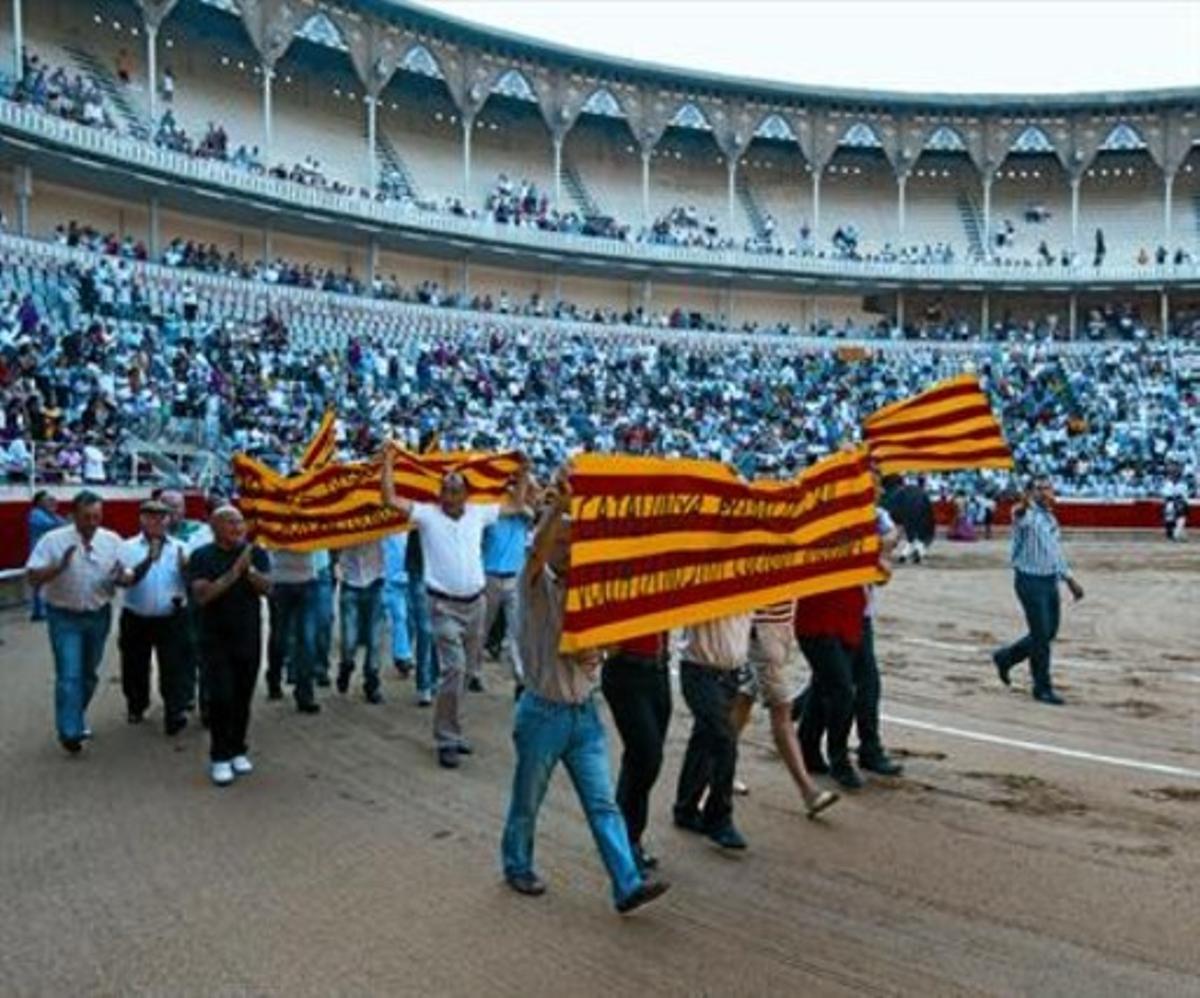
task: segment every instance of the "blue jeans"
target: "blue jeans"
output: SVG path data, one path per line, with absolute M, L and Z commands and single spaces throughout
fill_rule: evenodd
M 615 802 L 605 732 L 593 699 L 574 705 L 551 702 L 526 689 L 516 705 L 513 737 L 517 755 L 510 804 L 501 846 L 504 873 L 508 877 L 532 874 L 536 818 L 555 768 L 561 759 L 569 773 L 612 884 L 614 902 L 619 903 L 642 886 L 643 880 L 634 861 L 624 820 Z
M 31 595 L 31 615 L 30 619 L 35 622 L 44 620 L 46 616 L 46 604 L 42 592 L 41 587 L 33 587 Z
M 1059 625 L 1061 608 L 1057 576 L 1039 576 L 1018 572 L 1015 575 L 1015 590 L 1024 611 L 1029 629 L 1026 635 L 998 652 L 1001 663 L 1009 668 L 1029 659 L 1034 694 L 1052 691 L 1051 670 L 1051 643 L 1056 636 Z
M 408 581 L 409 608 L 416 647 L 416 687 L 419 692 L 432 693 L 437 681 L 440 670 L 433 640 L 431 616 L 429 602 L 423 575 L 410 575 Z
M 343 582 L 339 602 L 341 630 L 341 651 L 339 675 L 349 675 L 353 670 L 357 648 L 362 644 L 366 649 L 363 666 L 364 688 L 368 693 L 379 688 L 379 670 L 377 654 L 382 618 L 382 604 L 383 580 L 378 580 L 366 587 L 354 587 Z
M 413 657 L 411 636 L 409 632 L 408 583 L 405 577 L 400 579 L 386 581 L 384 588 L 384 601 L 391 628 L 391 643 L 392 657 L 394 661 L 411 662 Z
M 332 636 L 334 609 L 334 582 L 332 569 L 326 569 L 318 574 L 316 590 L 316 626 L 314 675 L 327 676 L 329 671 L 329 659 L 332 643 Z
M 85 713 L 98 684 L 98 672 L 111 624 L 111 606 L 89 612 L 75 612 L 47 606 L 47 614 L 49 635 L 55 663 L 55 711 L 57 732 L 60 739 L 77 740 L 82 739 L 86 726 Z
M 279 648 L 287 675 L 294 683 L 294 696 L 297 703 L 308 703 L 314 700 L 314 669 L 316 661 L 317 607 L 317 580 L 302 583 L 277 583 L 272 587 L 271 598 L 275 604 L 276 614 L 271 625 L 278 630 Z

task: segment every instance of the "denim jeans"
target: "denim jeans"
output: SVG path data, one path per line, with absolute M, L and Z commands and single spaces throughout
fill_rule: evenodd
M 46 604 L 42 592 L 41 587 L 33 587 L 31 594 L 31 614 L 30 619 L 35 622 L 44 620 L 46 616 Z
M 432 694 L 434 687 L 437 682 L 440 670 L 433 638 L 429 601 L 423 575 L 410 575 L 408 581 L 409 607 L 412 630 L 415 637 L 416 664 L 416 686 L 418 691 Z
M 411 662 L 413 658 L 412 643 L 409 628 L 409 594 L 407 577 L 400 579 L 386 581 L 384 587 L 384 603 L 390 623 L 391 637 L 391 653 L 394 661 Z
M 316 590 L 316 624 L 314 676 L 328 676 L 332 637 L 334 609 L 334 592 L 335 586 L 332 569 L 326 568 L 318 574 Z
M 563 761 L 575 789 L 611 881 L 614 901 L 618 903 L 638 889 L 643 882 L 632 855 L 625 823 L 614 800 L 605 731 L 592 698 L 579 705 L 556 703 L 525 690 L 516 705 L 513 737 L 517 755 L 510 805 L 501 844 L 502 862 L 505 875 L 510 877 L 534 873 L 534 838 L 537 815 L 558 762 Z
M 1043 693 L 1052 691 L 1051 670 L 1051 644 L 1057 633 L 1060 621 L 1061 607 L 1057 576 L 1038 576 L 1017 572 L 1015 576 L 1015 590 L 1024 611 L 1029 629 L 1026 635 L 998 652 L 1001 663 L 1010 668 L 1028 659 L 1030 663 L 1034 693 Z
M 98 684 L 98 674 L 111 624 L 111 606 L 88 612 L 75 612 L 47 606 L 48 631 L 55 663 L 55 712 L 57 732 L 60 739 L 79 740 L 87 727 L 85 714 Z
M 357 650 L 360 645 L 366 648 L 363 666 L 364 690 L 368 693 L 379 688 L 378 648 L 382 619 L 382 605 L 383 583 L 381 579 L 365 587 L 352 586 L 343 582 L 339 599 L 341 648 L 339 674 L 348 676 L 353 671 Z
M 273 640 L 278 642 L 278 661 L 286 671 L 290 681 L 294 682 L 294 695 L 297 703 L 308 703 L 314 700 L 314 666 L 316 659 L 317 607 L 317 580 L 302 583 L 277 583 L 272 587 L 271 598 L 274 612 L 271 622 Z M 279 677 L 277 673 L 272 679 L 278 685 Z

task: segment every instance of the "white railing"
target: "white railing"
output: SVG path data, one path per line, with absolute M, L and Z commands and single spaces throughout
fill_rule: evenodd
M 1084 282 L 1141 282 L 1153 285 L 1200 279 L 1200 261 L 1178 266 L 1105 264 L 1098 268 L 1078 262 L 1071 266 L 967 261 L 944 264 L 923 264 L 840 259 L 817 256 L 760 254 L 737 249 L 715 250 L 621 241 L 496 223 L 490 216 L 470 218 L 394 202 L 381 202 L 356 194 L 342 194 L 244 170 L 222 161 L 193 157 L 121 135 L 46 114 L 30 107 L 0 98 L 0 127 L 113 159 L 134 170 L 142 168 L 209 185 L 214 184 L 239 193 L 278 200 L 298 208 L 333 213 L 376 225 L 418 230 L 426 234 L 452 235 L 489 244 L 557 252 L 569 251 L 620 261 L 705 268 L 750 270 L 817 279 L 911 282 L 916 281 L 1061 286 Z

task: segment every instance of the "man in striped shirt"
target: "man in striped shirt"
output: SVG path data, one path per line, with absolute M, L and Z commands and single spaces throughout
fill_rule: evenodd
M 1062 551 L 1059 525 L 1053 513 L 1054 494 L 1052 484 L 1046 476 L 1040 476 L 1032 480 L 1027 491 L 1014 508 L 1011 547 L 1011 562 L 1015 572 L 1015 589 L 1025 614 L 1029 629 L 1027 634 L 1012 644 L 996 650 L 991 658 L 1004 685 L 1010 685 L 1010 672 L 1016 665 L 1028 659 L 1033 679 L 1033 695 L 1039 702 L 1059 706 L 1064 702 L 1054 690 L 1051 681 L 1051 643 L 1057 634 L 1061 609 L 1058 582 L 1064 581 L 1076 602 L 1084 597 L 1083 587 L 1074 579 Z

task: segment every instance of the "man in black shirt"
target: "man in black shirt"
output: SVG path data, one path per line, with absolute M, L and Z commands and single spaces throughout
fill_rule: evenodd
M 211 779 L 219 786 L 229 785 L 236 775 L 246 775 L 254 769 L 247 755 L 246 734 L 261 655 L 261 628 L 260 599 L 270 588 L 268 559 L 264 551 L 246 542 L 244 519 L 235 507 L 226 505 L 215 510 L 210 521 L 215 541 L 199 548 L 189 558 L 188 569 L 191 591 L 198 605 L 201 652 L 207 668 L 209 696 Z

